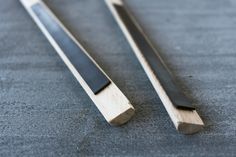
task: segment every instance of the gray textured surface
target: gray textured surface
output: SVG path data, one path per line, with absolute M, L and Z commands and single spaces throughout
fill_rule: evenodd
M 211 157 L 223 156 L 232 157 L 236 155 L 236 126 L 235 122 L 236 102 L 236 4 L 235 0 L 151 0 L 127 0 L 126 3 L 146 31 L 181 84 L 185 92 L 191 96 L 206 124 L 205 130 L 192 136 L 185 136 L 177 133 L 164 108 L 133 53 L 102 0 L 44 0 L 55 13 L 79 40 L 89 49 L 91 54 L 132 102 L 137 111 L 135 116 L 128 124 L 121 127 L 110 127 L 105 121 L 88 97 L 23 8 L 17 0 L 0 0 L 0 134 L 0 156 L 6 157 L 11 156 L 141 156 L 178 156 L 195 157 L 206 156 Z

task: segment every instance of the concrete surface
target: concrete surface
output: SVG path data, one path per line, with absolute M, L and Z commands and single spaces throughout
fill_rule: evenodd
M 236 105 L 236 11 L 236 0 L 230 0 L 146 0 L 126 0 L 127 5 L 136 17 L 160 52 L 187 94 L 194 100 L 199 112 L 206 124 L 205 130 L 192 136 L 186 136 L 177 133 L 161 102 L 120 30 L 102 0 L 44 0 L 70 30 L 86 47 L 101 66 L 127 96 L 136 108 L 136 115 L 129 123 L 121 127 L 113 127 L 109 126 L 51 46 L 18 1 L 19 0 L 0 0 L 0 115 L 0 156 L 6 157 L 73 156 L 140 156 L 147 157 L 151 156 L 172 157 L 176 156 L 195 157 L 205 156 L 210 157 L 236 157 Z

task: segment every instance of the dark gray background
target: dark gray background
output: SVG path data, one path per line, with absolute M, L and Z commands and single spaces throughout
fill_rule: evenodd
M 21 157 L 28 156 L 143 156 L 162 156 L 167 157 L 178 156 L 195 157 L 206 156 L 210 157 L 225 156 L 236 156 L 236 130 L 235 117 L 236 107 L 236 4 L 236 0 L 126 0 L 126 4 L 149 36 L 178 80 L 184 90 L 195 102 L 198 110 L 206 125 L 205 129 L 201 132 L 192 136 L 186 136 L 177 133 L 168 115 L 131 49 L 107 8 L 103 0 L 44 0 L 48 5 L 75 36 L 78 40 L 82 42 L 99 64 L 120 88 L 130 100 L 136 109 L 136 115 L 129 123 L 120 127 L 112 127 L 107 124 L 92 102 L 72 75 L 25 10 L 17 0 L 0 0 L 0 115 L 0 156 L 6 157 L 17 156 Z

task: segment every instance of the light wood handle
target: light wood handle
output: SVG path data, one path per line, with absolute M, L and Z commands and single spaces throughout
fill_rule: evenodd
M 158 74 L 153 72 L 159 68 L 155 69 L 152 68 L 150 62 L 147 61 L 147 57 L 144 57 L 144 53 L 148 52 L 142 52 L 141 44 L 145 43 L 144 48 L 154 52 L 157 56 L 158 52 L 154 48 L 142 29 L 127 10 L 121 0 L 105 0 L 112 14 L 119 25 L 124 34 L 138 59 L 146 73 L 160 98 L 163 104 L 175 126 L 178 131 L 184 134 L 192 134 L 199 131 L 203 128 L 204 124 L 200 117 L 195 109 L 188 110 L 184 109 L 177 108 L 175 103 L 173 105 L 173 98 L 175 97 L 170 98 L 171 90 L 167 91 L 163 84 L 163 80 L 166 79 L 170 80 L 169 75 L 165 75 L 165 77 L 161 82 L 160 77 L 156 75 Z M 168 69 L 163 68 L 159 73 L 160 74 L 167 74 Z M 162 59 L 158 55 L 158 62 L 164 64 Z M 123 10 L 119 12 L 118 8 Z M 175 88 L 175 86 L 171 86 L 171 88 Z M 178 91 L 178 89 L 174 89 L 172 90 Z M 156 63 L 153 61 L 152 65 Z M 166 82 L 165 85 L 169 85 Z M 141 42 L 139 41 L 141 37 Z M 153 54 L 150 55 L 154 56 Z
M 60 56 L 70 70 L 94 103 L 105 118 L 111 125 L 120 125 L 125 123 L 133 116 L 134 112 L 134 108 L 129 101 L 119 89 L 110 79 L 104 72 L 97 64 L 82 46 L 72 35 L 63 25 L 50 10 L 41 0 L 20 0 L 23 5 L 28 12 L 34 20 L 43 33 Z M 110 81 L 110 84 L 100 91 L 96 93 L 94 93 L 86 82 L 81 75 L 81 74 L 75 67 L 71 61 L 67 56 L 60 45 L 52 34 L 45 26 L 44 24 L 31 8 L 36 5 L 40 5 L 55 22 L 56 20 L 56 24 L 60 26 L 60 29 L 64 30 L 71 40 L 78 45 L 89 58 Z

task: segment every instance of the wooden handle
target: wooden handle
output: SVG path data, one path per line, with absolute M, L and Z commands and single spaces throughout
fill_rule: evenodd
M 141 28 L 127 10 L 121 0 L 105 0 L 109 8 L 124 34 L 141 64 L 155 89 L 163 103 L 170 117 L 178 131 L 185 134 L 191 134 L 199 131 L 204 126 L 203 122 L 191 103 L 180 91 L 181 91 L 176 85 L 173 78 L 170 73 L 159 54 L 154 48 L 150 42 Z
M 63 25 L 50 10 L 41 0 L 20 0 L 23 5 L 28 12 L 46 37 L 78 81 L 89 96 L 95 104 L 99 110 L 108 122 L 112 125 L 120 125 L 125 123 L 131 118 L 134 113 L 134 109 L 129 101 L 119 89 L 96 63 L 82 46 Z

